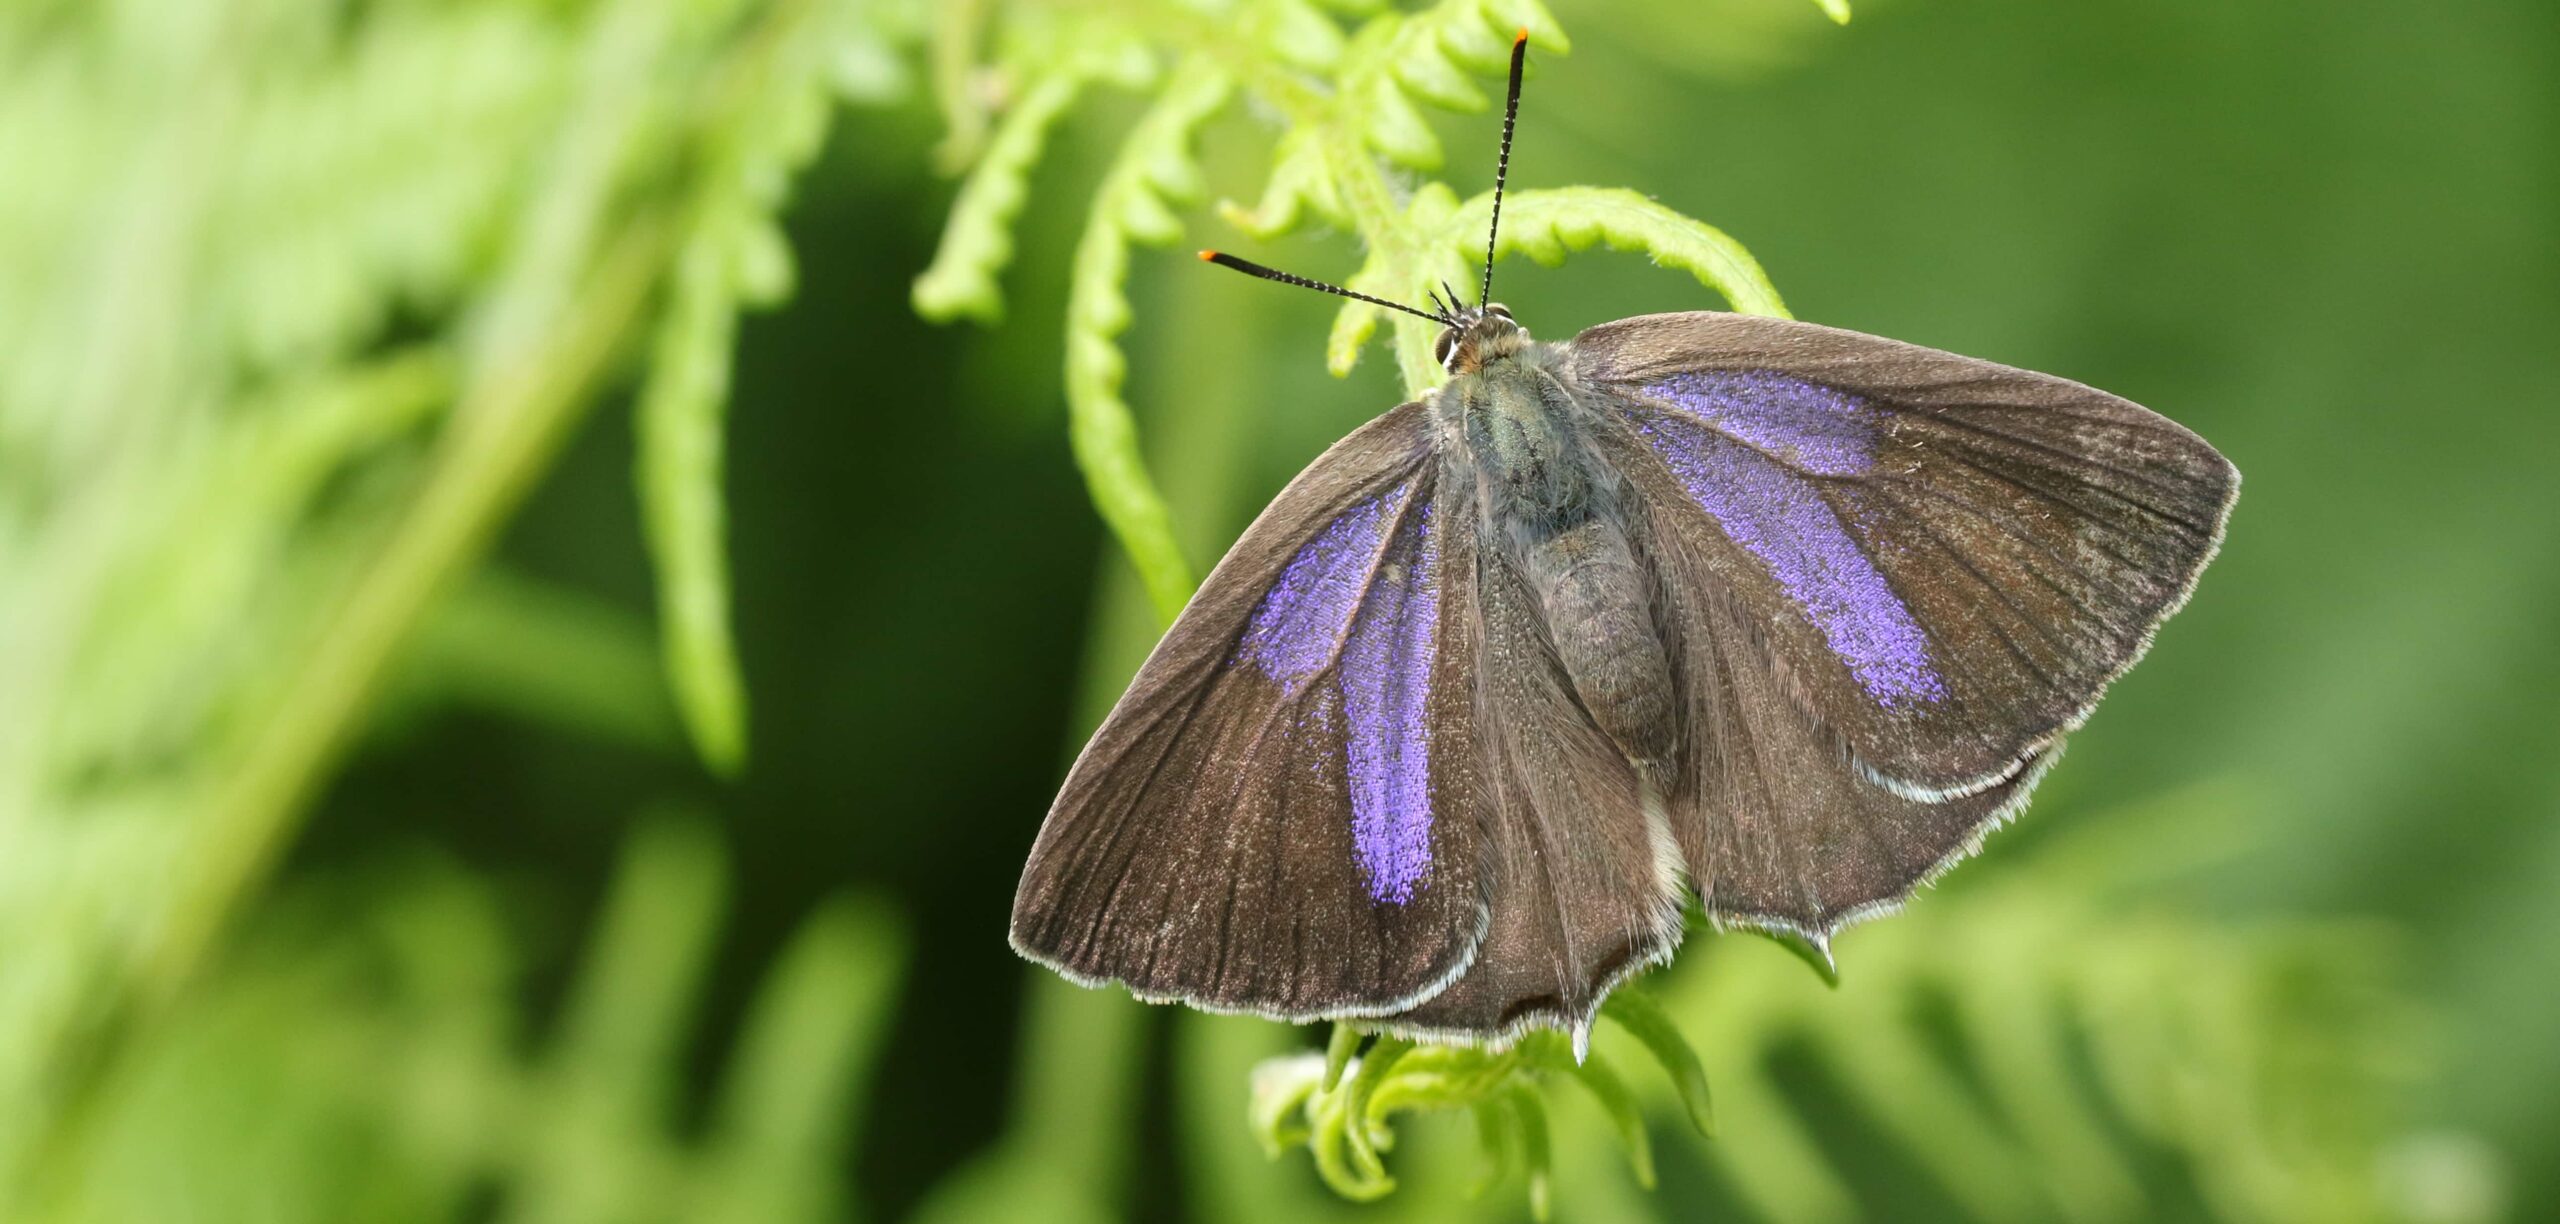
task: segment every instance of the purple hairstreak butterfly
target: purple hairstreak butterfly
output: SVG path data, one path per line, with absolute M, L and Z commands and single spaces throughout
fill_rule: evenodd
M 1631 317 L 1543 343 L 1491 300 L 1492 239 L 1477 306 L 1437 296 L 1427 312 L 1203 251 L 1223 265 L 1434 319 L 1445 384 L 1360 426 L 1291 481 L 1213 571 L 1075 763 L 1030 853 L 1011 919 L 1014 948 L 1082 984 L 1121 983 L 1140 998 L 1302 1022 L 1339 1018 L 1403 1036 L 1496 1045 L 1542 1025 L 1583 1035 L 1610 989 L 1675 951 L 1692 895 L 1716 923 L 1778 933 L 1828 964 L 1828 939 L 1845 924 L 1893 908 L 2015 812 L 2112 680 L 2136 661 L 2215 552 L 2239 486 L 2235 467 L 2194 433 L 2130 401 L 2060 378 L 1808 323 L 1706 311 Z M 1497 228 L 1527 43 L 1515 46 L 1492 217 Z

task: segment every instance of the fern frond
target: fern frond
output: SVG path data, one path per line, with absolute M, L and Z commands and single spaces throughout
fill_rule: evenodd
M 1355 1202 L 1380 1199 L 1396 1188 L 1380 1154 L 1393 1141 L 1392 1122 L 1398 1114 L 1464 1110 L 1474 1113 L 1492 1181 L 1525 1166 L 1534 1212 L 1543 1218 L 1548 1149 L 1543 1101 L 1534 1089 L 1553 1078 L 1571 1079 L 1583 1088 L 1613 1127 L 1639 1184 L 1650 1187 L 1654 1178 L 1654 1153 L 1639 1097 L 1602 1051 L 1577 1052 L 1562 1034 L 1536 1031 L 1502 1051 L 1415 1043 L 1382 1035 L 1359 1057 L 1352 1057 L 1354 1025 L 1337 1025 L 1328 1056 L 1300 1055 L 1265 1061 L 1252 1071 L 1251 1128 L 1266 1152 L 1276 1155 L 1303 1144 L 1329 1189 Z M 1692 1120 L 1705 1133 L 1709 1115 L 1705 1077 L 1696 1054 L 1646 992 L 1627 988 L 1610 997 L 1603 1014 L 1657 1061 Z
M 1746 249 L 1722 232 L 1632 191 L 1599 187 L 1513 191 L 1507 199 L 1496 255 L 1518 252 L 1546 265 L 1560 264 L 1568 252 L 1600 246 L 1645 252 L 1659 265 L 1687 271 L 1741 312 L 1789 318 L 1778 293 Z M 1348 282 L 1353 288 L 1393 299 L 1412 299 L 1444 281 L 1468 283 L 1471 261 L 1480 257 L 1490 206 L 1490 193 L 1460 205 L 1445 188 L 1433 183 L 1416 192 L 1400 227 L 1412 245 L 1373 249 L 1370 259 Z M 1367 303 L 1347 302 L 1338 312 L 1327 345 L 1327 363 L 1337 374 L 1347 372 L 1374 331 L 1381 312 Z M 1438 381 L 1440 370 L 1429 354 L 1430 324 L 1398 319 L 1398 359 L 1410 394 L 1418 394 Z
M 1782 318 L 1790 317 L 1777 291 L 1750 253 L 1724 232 L 1627 189 L 1576 187 L 1513 191 L 1505 201 L 1498 253 L 1518 252 L 1547 267 L 1562 263 L 1568 253 L 1598 247 L 1645 252 L 1658 265 L 1686 271 L 1723 297 L 1735 312 Z M 1490 196 L 1479 196 L 1452 215 L 1446 236 L 1464 255 L 1476 255 L 1489 216 Z
M 2125 905 L 2120 892 L 2146 859 L 2124 821 L 2100 821 L 2007 872 L 1858 932 L 1837 991 L 1809 982 L 1792 956 L 1755 941 L 1720 940 L 1696 971 L 1667 975 L 1665 1003 L 1697 1028 L 1719 1034 L 1720 1089 L 1752 1125 L 1734 1127 L 1708 1154 L 1745 1200 L 1772 1218 L 1799 1218 L 1854 1201 L 1845 1171 L 1805 1142 L 1769 1069 L 1784 1050 L 1829 1064 L 1857 1108 L 1972 1215 L 1990 1219 L 2099 1218 L 2140 1205 L 2134 1155 L 2110 1135 L 2114 1118 L 2130 1119 L 2144 1142 L 2178 1155 L 2220 1218 L 2370 1219 L 2376 1208 L 2369 1170 L 2380 1137 L 2368 1123 L 2393 1086 L 2388 1051 L 2403 1035 L 2404 1017 L 2382 1002 L 2384 968 L 2377 944 L 2354 925 L 2281 924 L 2253 930 Z M 1907 1017 L 1938 999 L 1955 1000 L 1960 1060 L 1988 1091 L 1975 1092 L 1941 1051 L 1921 1044 Z M 2207 791 L 2177 801 L 2194 827 L 2234 820 Z M 2073 1049 L 2085 1048 L 2098 1069 L 2094 1079 L 2074 1065 Z M 2274 1069 L 2282 1067 L 2325 1089 L 2306 1094 Z
M 666 684 L 661 631 L 650 619 L 604 598 L 493 566 L 477 573 L 429 616 L 387 687 L 376 718 L 395 733 L 447 708 L 475 709 L 597 741 L 659 752 L 682 747 L 683 731 Z M 543 660 L 540 668 L 525 667 L 527 659 Z
M 1255 17 L 1255 39 L 1283 65 L 1308 73 L 1328 73 L 1337 66 L 1347 43 L 1339 27 L 1305 0 L 1260 0 Z
M 1064 67 L 1037 78 L 1000 122 L 987 149 L 971 171 L 954 204 L 933 261 L 914 282 L 911 296 L 916 312 L 931 320 L 948 322 L 963 317 L 990 325 L 1002 320 L 1003 302 L 998 278 L 1013 256 L 1012 226 L 1027 197 L 1027 181 L 1054 123 L 1071 107 L 1087 80 L 1076 68 Z
M 730 1054 L 685 1218 L 722 1224 L 770 1224 L 774 1221 L 844 1219 L 850 1215 L 845 1184 L 837 1170 L 858 1136 L 861 1111 L 846 1104 L 869 1101 L 872 1073 L 894 1022 L 905 953 L 904 926 L 893 908 L 874 897 L 832 898 L 808 918 L 777 958 L 750 1005 L 747 1024 Z
M 1221 203 L 1220 216 L 1241 231 L 1261 239 L 1272 239 L 1296 230 L 1312 217 L 1327 224 L 1347 225 L 1348 212 L 1332 181 L 1321 133 L 1314 129 L 1292 128 L 1276 141 L 1272 167 L 1259 200 L 1250 208 L 1230 202 Z
M 19 360 L 0 364 L 0 440 L 13 480 L 0 506 L 0 642 L 0 787 L 19 861 L 52 864 L 41 878 L 0 889 L 0 935 L 31 953 L 0 972 L 0 1095 L 24 1105 L 0 1118 L 0 1212 L 19 1218 L 17 1188 L 80 1165 L 65 1123 L 97 1100 L 129 1020 L 225 971 L 211 953 L 280 858 L 328 770 L 363 734 L 399 659 L 636 350 L 656 338 L 642 481 L 675 606 L 678 674 L 716 760 L 734 699 L 719 543 L 718 434 L 735 312 L 787 293 L 791 264 L 774 220 L 793 174 L 815 149 L 850 46 L 884 46 L 870 3 L 709 1 L 529 9 L 519 5 L 255 6 L 203 21 L 139 22 L 77 5 L 0 44 L 0 141 L 20 177 L 0 201 L 0 321 Z
M 1459 204 L 1446 185 L 1430 182 L 1413 193 L 1392 245 L 1372 244 L 1369 258 L 1346 282 L 1352 288 L 1392 300 L 1406 300 L 1428 292 L 1440 284 L 1471 282 L 1470 260 L 1481 255 L 1481 230 L 1477 237 L 1474 256 L 1458 253 L 1444 237 L 1452 231 L 1451 218 Z M 1444 375 L 1428 348 L 1437 329 L 1427 322 L 1405 316 L 1385 317 L 1377 307 L 1353 300 L 1337 311 L 1324 349 L 1329 370 L 1337 376 L 1348 375 L 1382 319 L 1395 327 L 1394 351 L 1407 396 L 1420 396 Z
M 1222 67 L 1196 56 L 1176 68 L 1155 105 L 1138 121 L 1106 174 L 1076 251 L 1067 311 L 1065 376 L 1072 446 L 1096 506 L 1132 561 L 1159 616 L 1169 622 L 1190 596 L 1194 580 L 1172 531 L 1170 515 L 1146 470 L 1131 409 L 1119 395 L 1127 365 L 1116 338 L 1129 324 L 1131 310 L 1123 289 L 1131 243 L 1163 246 L 1179 239 L 1182 225 L 1170 205 L 1198 192 L 1198 172 L 1189 147 L 1197 128 L 1224 105 L 1233 87 Z
M 934 150 L 933 159 L 948 172 L 978 159 L 989 121 L 985 103 L 972 78 L 980 64 L 980 52 L 997 5 L 994 0 L 941 0 L 933 6 L 928 45 L 933 94 L 945 124 L 945 140 Z
M 919 315 L 940 323 L 966 318 L 990 326 L 1004 317 L 1000 277 L 1014 255 L 1013 227 L 1027 198 L 1028 181 L 1045 149 L 1052 127 L 1071 110 L 1086 88 L 1100 82 L 1136 91 L 1160 79 L 1158 57 L 1145 40 L 1098 14 L 1066 14 L 1039 24 L 1035 33 L 1016 34 L 1004 55 L 1004 72 L 1016 81 L 1021 94 L 1008 106 L 974 162 L 953 205 L 933 260 L 913 284 L 910 298 Z
M 1680 1030 L 1714 1034 L 1718 1092 L 1732 1123 L 1699 1151 L 1762 1219 L 1865 1219 L 1846 1153 L 1826 1150 L 1774 1068 L 1810 1056 L 1899 1157 L 1917 1164 L 1969 1219 L 2123 1219 L 2143 1209 L 2142 1156 L 2116 1130 L 2123 1118 L 2151 1152 L 2175 1154 L 2219 1218 L 2373 1219 L 2374 1112 L 2394 1085 L 2389 1052 L 2404 1036 L 2405 1017 L 2385 1000 L 2374 941 L 2355 925 L 2281 924 L 2252 932 L 2188 916 L 2128 909 L 2119 897 L 2149 865 L 2112 830 L 2066 837 L 2015 872 L 1858 932 L 1842 986 L 1830 988 L 1770 941 L 1695 935 L 1680 964 L 1612 995 L 1603 1013 L 1665 1069 L 1664 1078 L 1620 1079 L 1604 1060 L 1575 1065 L 1560 1035 L 1532 1033 L 1506 1052 L 1382 1043 L 1344 1079 L 1313 1053 L 1266 1061 L 1253 1069 L 1252 1129 L 1267 1151 L 1309 1147 L 1318 1174 L 1343 1198 L 1373 1200 L 1396 1185 L 1380 1158 L 1404 1112 L 1474 1110 L 1491 1178 L 1527 1167 L 1533 1197 L 1541 1164 L 1523 1148 L 1545 1086 L 1570 1077 L 1592 1095 L 1614 1134 L 1574 1133 L 1566 1145 L 1573 1162 L 1598 1161 L 1613 1141 L 1645 1182 L 1653 1159 L 1641 1113 L 1684 1115 L 1703 1133 L 1710 1129 L 1704 1075 Z M 1940 1001 L 1952 1002 L 1953 1056 L 1911 1020 Z M 2208 793 L 2176 801 L 2201 817 L 2170 831 L 2226 822 Z
M 791 293 L 794 269 L 777 219 L 790 183 L 823 141 L 832 90 L 833 44 L 786 25 L 774 35 L 780 47 L 754 74 L 725 81 L 741 92 L 728 119 L 704 138 L 698 191 L 672 274 L 672 291 L 653 344 L 650 374 L 638 403 L 636 479 L 659 584 L 665 664 L 678 711 L 700 757 L 715 773 L 736 774 L 747 753 L 747 704 L 731 629 L 723 461 L 731 357 L 741 308 L 778 303 Z M 815 24 L 821 12 L 812 4 L 803 20 Z
M 928 39 L 932 9 L 928 0 L 830 0 L 829 30 L 822 42 L 832 48 L 826 72 L 838 96 L 849 103 L 881 106 L 904 98 L 913 91 L 915 75 L 905 57 L 910 48 Z
M 1382 15 L 1367 22 L 1355 36 L 1330 95 L 1312 96 L 1260 75 L 1249 79 L 1267 103 L 1289 115 L 1302 142 L 1283 147 L 1261 203 L 1251 211 L 1229 210 L 1229 216 L 1260 236 L 1276 236 L 1310 213 L 1353 229 L 1368 247 L 1368 261 L 1349 286 L 1383 296 L 1406 296 L 1438 280 L 1445 263 L 1432 257 L 1427 229 L 1444 211 L 1424 197 L 1435 190 L 1446 200 L 1446 187 L 1428 183 L 1405 203 L 1387 177 L 1381 161 L 1417 170 L 1437 169 L 1441 154 L 1414 102 L 1480 107 L 1482 95 L 1460 87 L 1470 73 L 1504 73 L 1512 35 L 1525 28 L 1536 48 L 1562 54 L 1569 46 L 1558 23 L 1537 0 L 1444 0 L 1418 13 Z M 1360 346 L 1376 325 L 1378 307 L 1347 301 L 1328 346 L 1328 362 L 1337 373 L 1347 372 Z M 1436 365 L 1428 361 L 1429 324 L 1402 317 L 1398 320 L 1399 356 L 1409 393 L 1416 393 L 1436 378 Z
M 678 697 L 677 707 L 698 754 L 716 772 L 733 775 L 743 763 L 746 748 L 745 701 L 731 636 L 721 471 L 725 417 L 738 302 L 729 259 L 729 235 L 708 218 L 679 255 L 672 301 L 659 326 L 647 388 L 638 403 L 638 481 L 660 593 L 664 667 Z
M 907 938 L 894 912 L 871 897 L 841 896 L 818 905 L 765 966 L 713 1078 L 710 1110 L 698 1123 L 685 1115 L 681 1088 L 731 884 L 720 842 L 695 818 L 655 818 L 631 835 L 570 980 L 561 1023 L 541 1026 L 523 1004 L 525 932 L 497 887 L 432 854 L 346 866 L 345 876 L 293 885 L 253 925 L 222 979 L 136 1036 L 123 1075 L 91 1101 L 84 1128 L 85 1176 L 11 1183 L 12 1220 L 500 1218 L 509 1220 L 776 1221 L 844 1219 L 850 1204 L 840 1172 L 907 961 Z

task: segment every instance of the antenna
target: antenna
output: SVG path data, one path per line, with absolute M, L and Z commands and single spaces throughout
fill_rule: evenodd
M 1270 268 L 1223 252 L 1202 249 L 1198 258 L 1257 277 L 1315 290 L 1406 313 L 1447 326 L 1455 326 L 1462 308 L 1457 292 L 1445 284 L 1430 296 L 1431 310 L 1426 310 Z M 1530 30 L 1520 27 L 1511 50 L 1507 96 L 1479 303 L 1479 308 L 1489 304 L 1499 220 L 1525 67 Z
M 1519 29 L 1511 52 L 1507 97 L 1490 221 L 1479 306 L 1489 305 L 1498 225 L 1522 86 L 1529 35 L 1529 30 L 1524 26 Z
M 1201 259 L 1260 278 L 1312 289 L 1404 312 L 1447 326 L 1454 325 L 1455 321 L 1447 307 L 1436 313 L 1281 271 L 1214 250 L 1203 250 L 1198 253 Z

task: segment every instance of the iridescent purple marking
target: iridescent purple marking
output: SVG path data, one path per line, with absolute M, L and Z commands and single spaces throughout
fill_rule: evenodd
M 1695 414 L 1639 413 L 1638 426 L 1696 502 L 1718 521 L 1731 539 L 1758 558 L 1817 628 L 1867 692 L 1885 707 L 1944 699 L 1947 690 L 1930 663 L 1926 636 L 1904 603 L 1802 471 L 1831 476 L 1862 473 L 1872 461 L 1873 432 L 1867 407 L 1853 397 L 1769 371 L 1679 375 L 1644 389 Z
M 1860 399 L 1836 389 L 1767 370 L 1722 370 L 1682 373 L 1644 387 L 1644 392 L 1677 405 L 1719 432 L 1761 450 L 1797 468 L 1818 475 L 1851 476 L 1864 474 L 1873 460 L 1875 413 Z
M 1345 741 L 1355 846 L 1373 900 L 1401 905 L 1409 901 L 1431 865 L 1430 732 L 1428 710 L 1439 608 L 1435 581 L 1437 549 L 1427 502 L 1416 510 L 1358 614 L 1342 655 L 1339 682 L 1347 722 Z
M 1237 657 L 1251 661 L 1292 695 L 1335 660 L 1387 541 L 1383 537 L 1411 489 L 1401 486 L 1352 505 L 1298 551 L 1257 606 L 1237 645 Z

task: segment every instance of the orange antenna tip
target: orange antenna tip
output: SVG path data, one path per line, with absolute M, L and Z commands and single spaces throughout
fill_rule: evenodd
M 1214 261 L 1218 253 L 1213 250 L 1204 249 L 1197 252 L 1198 258 L 1203 261 Z
M 1528 41 L 1530 36 L 1530 32 L 1527 26 L 1521 26 L 1518 31 L 1515 38 L 1515 46 Z

